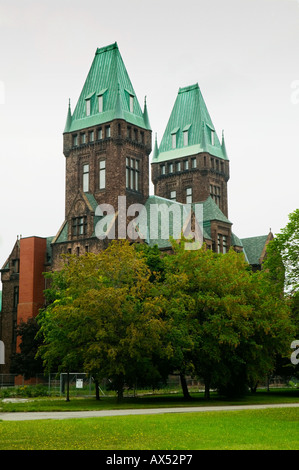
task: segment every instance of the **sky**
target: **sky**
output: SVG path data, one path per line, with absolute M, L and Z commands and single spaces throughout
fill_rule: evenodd
M 117 43 L 141 107 L 146 95 L 151 128 L 160 143 L 179 88 L 198 83 L 219 138 L 223 129 L 230 163 L 230 179 L 228 184 L 229 218 L 233 225 L 233 232 L 241 238 L 267 234 L 270 228 L 275 235 L 287 224 L 289 214 L 298 208 L 299 140 L 299 0 L 150 0 L 116 0 L 109 2 L 97 0 L 0 0 L 0 228 L 0 268 L 4 265 L 18 236 L 55 236 L 64 219 L 65 175 L 65 158 L 62 151 L 63 137 L 69 98 L 73 110 L 76 104 L 97 48 Z

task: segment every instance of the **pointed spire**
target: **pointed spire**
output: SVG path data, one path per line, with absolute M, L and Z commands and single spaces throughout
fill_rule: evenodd
M 155 133 L 155 145 L 154 147 L 152 160 L 153 160 L 157 159 L 159 155 L 159 151 L 157 141 L 157 133 Z
M 226 159 L 228 158 L 227 155 L 226 147 L 224 137 L 224 130 L 222 130 L 222 141 L 221 146 L 223 154 Z
M 146 128 L 146 129 L 151 130 L 151 128 L 148 115 L 146 100 L 146 96 L 145 95 L 144 104 L 144 108 L 143 115 L 144 121 Z
M 69 101 L 68 112 L 65 126 L 64 133 L 69 132 L 71 125 L 72 118 L 71 109 L 70 98 Z
M 121 101 L 120 85 L 118 81 L 118 84 L 117 99 L 115 109 L 115 113 L 114 118 L 117 119 L 124 119 L 124 116 Z

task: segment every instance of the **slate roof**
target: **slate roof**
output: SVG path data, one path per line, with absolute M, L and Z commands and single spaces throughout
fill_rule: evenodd
M 150 129 L 150 125 L 147 111 L 146 102 L 142 111 L 120 53 L 118 47 L 117 42 L 108 46 L 97 49 L 90 69 L 74 111 L 72 115 L 70 104 L 69 105 L 64 133 L 71 132 L 97 125 L 103 124 L 117 118 L 126 120 L 127 122 L 145 129 Z M 103 109 L 100 113 L 98 106 L 98 96 L 103 95 Z M 86 112 L 86 101 L 90 99 L 90 115 L 88 116 Z M 133 98 L 133 111 L 130 111 L 130 94 Z
M 246 254 L 246 257 L 248 261 L 251 265 L 259 265 L 260 263 L 260 259 L 264 249 L 269 236 L 270 235 L 264 235 L 262 236 L 258 236 L 246 238 L 241 239 L 244 250 Z
M 228 159 L 223 136 L 221 144 L 216 132 L 199 87 L 197 83 L 196 84 L 179 89 L 178 94 L 165 131 L 160 144 L 159 148 L 155 147 L 153 154 L 152 163 L 156 163 L 196 154 L 202 152 L 207 152 L 216 157 L 226 160 Z M 188 145 L 184 145 L 184 131 L 188 131 Z M 172 148 L 172 135 L 176 133 L 176 148 Z M 212 140 L 212 133 L 214 136 L 214 143 Z

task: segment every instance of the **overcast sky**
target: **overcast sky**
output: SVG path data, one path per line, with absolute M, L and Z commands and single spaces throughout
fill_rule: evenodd
M 298 208 L 299 140 L 299 1 L 295 0 L 127 0 L 103 1 L 98 0 L 0 0 L 0 151 L 1 173 L 0 196 L 0 264 L 2 268 L 18 236 L 55 236 L 64 219 L 65 163 L 61 146 L 69 98 L 74 109 L 97 48 L 117 42 L 141 107 L 146 94 L 151 127 L 160 142 L 179 88 L 198 82 L 219 138 L 224 128 L 231 175 L 228 185 L 229 203 L 229 218 L 233 224 L 233 230 L 240 238 L 267 234 L 270 228 L 276 234 L 287 224 L 288 214 Z

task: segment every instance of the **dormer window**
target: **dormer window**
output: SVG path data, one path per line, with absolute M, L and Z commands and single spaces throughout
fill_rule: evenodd
M 213 145 L 214 147 L 215 143 L 215 131 L 213 130 L 211 130 L 211 145 Z
M 103 112 L 103 95 L 99 95 L 98 98 L 98 111 L 99 113 Z
M 91 112 L 91 104 L 90 99 L 88 100 L 86 100 L 86 116 L 90 116 Z
M 134 97 L 135 96 L 131 95 L 129 97 L 129 108 L 131 113 L 133 113 L 134 109 Z
M 104 111 L 104 95 L 107 90 L 107 89 L 108 88 L 100 90 L 97 94 L 97 102 L 98 112 L 101 113 Z
M 176 147 L 176 134 L 172 134 L 172 148 L 175 149 Z
M 191 126 L 191 124 L 190 124 L 186 126 L 185 126 L 183 130 L 183 140 L 184 146 L 188 146 L 189 144 L 189 130 Z
M 179 129 L 178 127 L 174 129 L 173 129 L 171 133 L 172 145 L 172 149 L 175 149 L 177 146 L 177 133 Z

